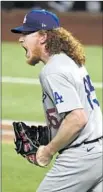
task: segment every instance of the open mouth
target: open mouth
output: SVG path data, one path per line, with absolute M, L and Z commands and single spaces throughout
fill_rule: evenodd
M 26 53 L 26 55 L 25 53 L 26 57 L 29 57 L 29 52 L 27 48 L 23 46 L 24 49 Z
M 27 48 L 23 47 L 26 52 L 27 55 Z

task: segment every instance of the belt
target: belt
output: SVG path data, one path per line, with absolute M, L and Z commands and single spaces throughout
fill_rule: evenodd
M 97 142 L 101 139 L 103 139 L 103 136 L 102 136 L 98 138 L 90 141 L 84 141 L 84 144 L 92 143 Z
M 74 148 L 78 147 L 83 144 L 86 144 L 98 142 L 100 139 L 103 139 L 103 136 L 102 136 L 98 138 L 90 141 L 84 141 L 81 143 L 71 146 L 70 145 L 60 150 L 59 153 L 60 154 L 65 150 L 70 148 Z

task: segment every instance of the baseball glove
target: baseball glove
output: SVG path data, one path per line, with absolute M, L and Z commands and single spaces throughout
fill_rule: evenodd
M 15 137 L 14 142 L 16 147 L 15 149 L 18 155 L 19 154 L 21 155 L 25 158 L 31 163 L 38 165 L 37 161 L 36 160 L 36 153 L 39 147 L 39 146 L 43 145 L 47 145 L 49 143 L 50 139 L 50 129 L 46 126 L 29 126 L 27 125 L 23 122 L 13 122 L 13 125 Z

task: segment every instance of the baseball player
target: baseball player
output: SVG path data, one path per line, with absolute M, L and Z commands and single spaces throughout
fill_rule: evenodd
M 50 163 L 53 156 L 58 152 L 52 168 L 46 175 L 37 190 L 37 192 L 88 192 L 86 191 L 102 192 L 102 183 L 103 179 L 102 168 L 102 115 L 93 84 L 89 75 L 85 67 L 85 55 L 81 44 L 70 32 L 61 27 L 57 16 L 49 11 L 43 10 L 31 10 L 24 18 L 23 25 L 10 30 L 13 32 L 21 34 L 19 41 L 21 45 L 26 51 L 26 57 L 27 63 L 34 66 L 41 61 L 45 64 L 39 76 L 42 90 L 42 98 L 47 124 L 51 131 L 51 141 L 45 146 L 40 146 L 37 152 L 37 161 L 39 165 L 46 166 Z

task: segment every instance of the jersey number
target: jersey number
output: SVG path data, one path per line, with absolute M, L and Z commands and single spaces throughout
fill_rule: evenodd
M 87 76 L 83 78 L 85 89 L 85 90 L 87 94 L 87 98 L 90 105 L 93 110 L 94 108 L 93 104 L 95 103 L 98 107 L 99 105 L 99 103 L 97 99 L 96 98 L 92 99 L 91 97 L 91 94 L 94 90 L 95 92 L 95 90 L 91 82 L 89 75 L 87 75 Z
M 47 118 L 50 124 L 50 127 L 53 127 L 54 129 L 58 129 L 58 128 L 60 124 L 60 123 L 54 115 L 55 111 L 55 108 L 50 108 L 52 109 L 48 109 L 46 112 L 47 114 Z

